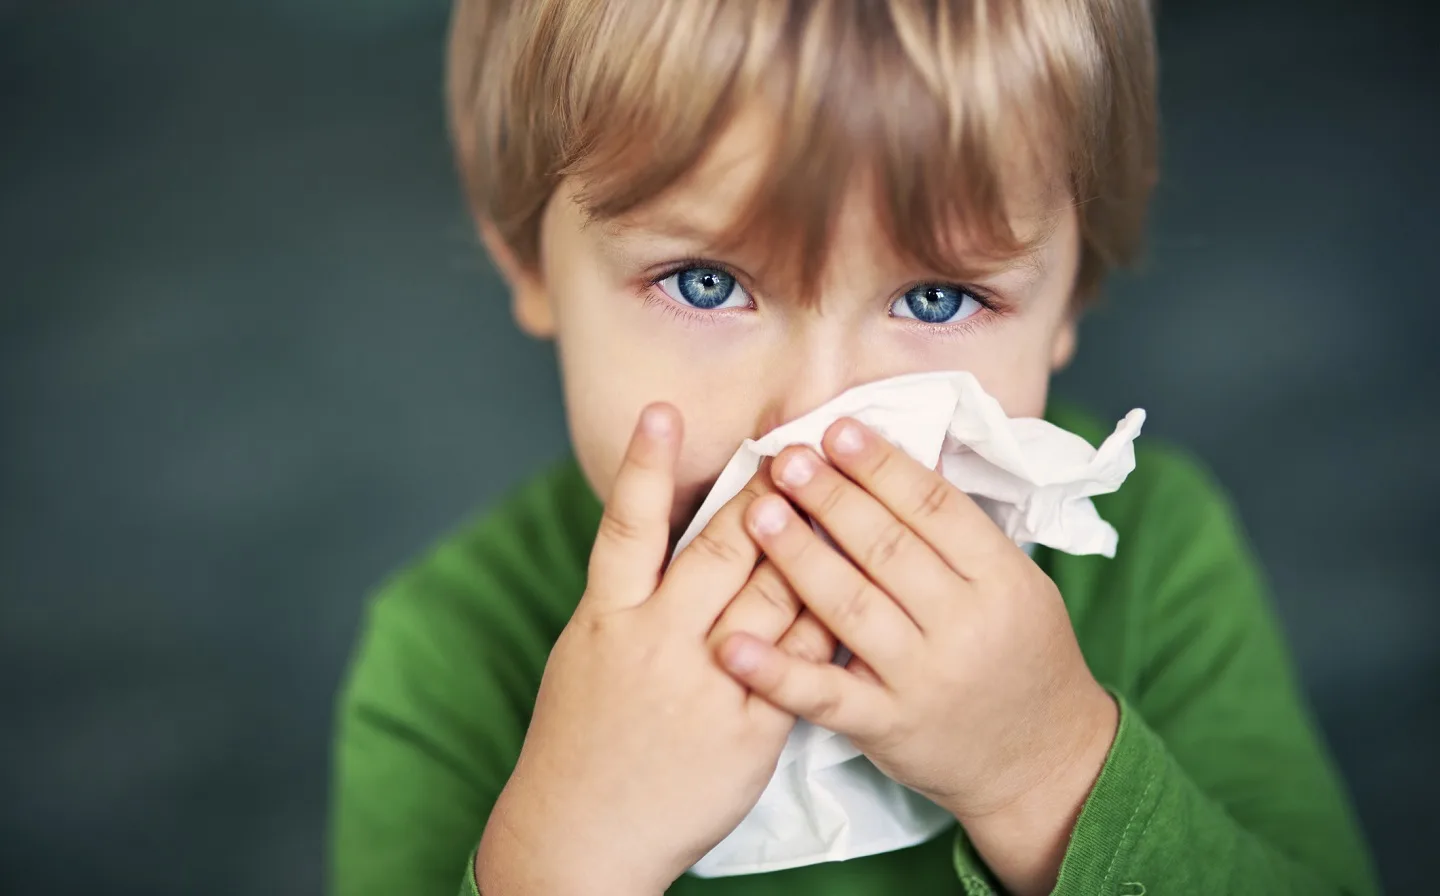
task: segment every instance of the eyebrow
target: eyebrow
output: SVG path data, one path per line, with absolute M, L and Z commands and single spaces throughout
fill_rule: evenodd
M 1031 249 L 1005 262 L 1002 270 L 1018 269 L 1025 272 L 1024 282 L 1028 285 L 1039 282 L 1047 275 L 1049 266 L 1047 260 L 1045 250 L 1049 242 L 1048 236 Z
M 708 228 L 691 218 L 673 211 L 650 210 L 609 219 L 591 219 L 607 237 L 623 243 L 658 238 L 693 244 L 705 251 L 718 251 L 718 242 L 723 232 Z M 1054 235 L 1053 226 L 1046 226 L 1034 235 L 1036 241 L 1032 248 L 1014 256 L 1000 259 L 994 264 L 970 262 L 961 264 L 958 281 L 991 279 L 1018 270 L 1017 287 L 1030 288 L 1044 281 L 1049 272 L 1046 249 Z M 951 279 L 951 275 L 932 270 L 937 277 Z
M 648 237 L 661 237 L 709 245 L 713 245 L 718 239 L 719 233 L 687 218 L 672 214 L 659 214 L 652 212 L 638 215 L 623 215 L 614 219 L 602 220 L 592 219 L 608 237 L 620 240 Z

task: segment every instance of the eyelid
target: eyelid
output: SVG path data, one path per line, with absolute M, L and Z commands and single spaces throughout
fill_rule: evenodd
M 652 285 L 656 284 L 687 269 L 702 268 L 717 270 L 730 276 L 753 298 L 754 293 L 748 284 L 748 276 L 731 265 L 705 258 L 695 257 L 679 259 L 668 263 L 659 269 L 659 273 L 647 275 L 648 282 Z
M 906 285 L 888 300 L 886 308 L 891 308 L 910 292 L 918 288 L 935 286 L 953 289 L 971 296 L 981 305 L 983 310 L 991 313 L 1004 314 L 1008 312 L 1008 304 L 993 291 L 976 285 L 944 280 L 919 280 Z

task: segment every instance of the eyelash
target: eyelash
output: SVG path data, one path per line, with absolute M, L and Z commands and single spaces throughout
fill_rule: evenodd
M 927 324 L 917 320 L 891 317 L 923 337 L 935 339 L 951 339 L 963 337 L 992 324 L 1008 315 L 1011 310 L 994 293 L 974 286 L 957 283 L 947 283 L 974 298 L 980 306 L 981 310 L 958 322 L 939 324 Z M 888 308 L 914 288 L 929 284 L 935 281 L 917 281 L 906 286 L 890 298 Z
M 719 270 L 732 277 L 754 299 L 754 292 L 745 285 L 744 278 L 727 265 L 699 257 L 676 260 L 658 274 L 648 277 L 643 285 L 641 297 L 646 305 L 655 307 L 688 325 L 704 326 L 718 324 L 729 318 L 754 308 L 705 311 L 690 309 L 662 293 L 659 284 L 668 278 L 689 268 L 701 267 Z M 947 324 L 927 324 L 907 319 L 895 318 L 924 337 L 946 339 L 968 335 L 1009 314 L 1009 309 L 991 292 L 973 286 L 958 284 L 952 284 L 973 297 L 982 306 L 982 310 L 961 321 Z M 906 286 L 890 299 L 887 309 L 911 289 L 933 281 L 918 281 Z
M 704 326 L 718 324 L 752 308 L 703 311 L 689 308 L 665 295 L 661 290 L 659 284 L 668 278 L 690 268 L 707 268 L 721 271 L 735 279 L 736 283 L 744 289 L 754 303 L 754 294 L 745 284 L 745 278 L 728 266 L 711 260 L 696 257 L 680 259 L 672 263 L 660 272 L 647 278 L 641 291 L 645 304 L 653 306 L 688 325 Z

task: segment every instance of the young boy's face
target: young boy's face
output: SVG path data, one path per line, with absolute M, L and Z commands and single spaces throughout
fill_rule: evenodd
M 684 526 L 739 443 L 817 407 L 852 386 L 901 374 L 940 370 L 969 370 L 1012 416 L 1039 416 L 1045 407 L 1049 375 L 1069 358 L 1075 339 L 1071 297 L 1078 259 L 1078 226 L 1071 208 L 1016 210 L 1017 233 L 1047 235 L 1033 254 L 1000 265 L 981 281 L 958 286 L 899 259 L 876 221 L 874 195 L 861 182 L 847 187 L 815 302 L 803 303 L 761 278 L 744 252 L 717 258 L 713 239 L 743 208 L 760 174 L 766 135 L 763 127 L 743 119 L 724 133 L 707 158 L 677 186 L 631 215 L 612 221 L 592 221 L 575 199 L 583 185 L 566 180 L 548 204 L 541 229 L 541 261 L 536 271 L 517 271 L 489 233 L 490 244 L 512 284 L 516 319 L 528 333 L 556 339 L 571 436 L 577 458 L 597 494 L 605 500 L 640 411 L 648 402 L 669 401 L 684 415 L 684 437 L 672 527 Z

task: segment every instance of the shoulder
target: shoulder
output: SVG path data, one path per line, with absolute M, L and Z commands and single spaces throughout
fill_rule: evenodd
M 351 675 L 351 688 L 390 687 L 408 678 L 413 686 L 445 688 L 449 679 L 463 677 L 473 682 L 488 670 L 513 681 L 519 670 L 530 670 L 537 681 L 549 650 L 583 591 L 586 560 L 598 521 L 599 507 L 573 460 L 565 460 L 511 490 L 491 508 L 467 522 L 389 578 L 369 601 Z M 433 676 L 428 686 L 415 680 Z
M 382 586 L 373 602 L 377 605 L 414 605 L 435 610 L 452 604 L 468 605 L 472 612 L 487 608 L 497 612 L 508 609 L 521 598 L 533 598 L 541 603 L 534 610 L 569 613 L 563 594 L 583 590 L 585 563 L 598 521 L 599 507 L 573 460 L 566 459 L 508 491 L 494 506 L 474 517 L 395 574 Z

